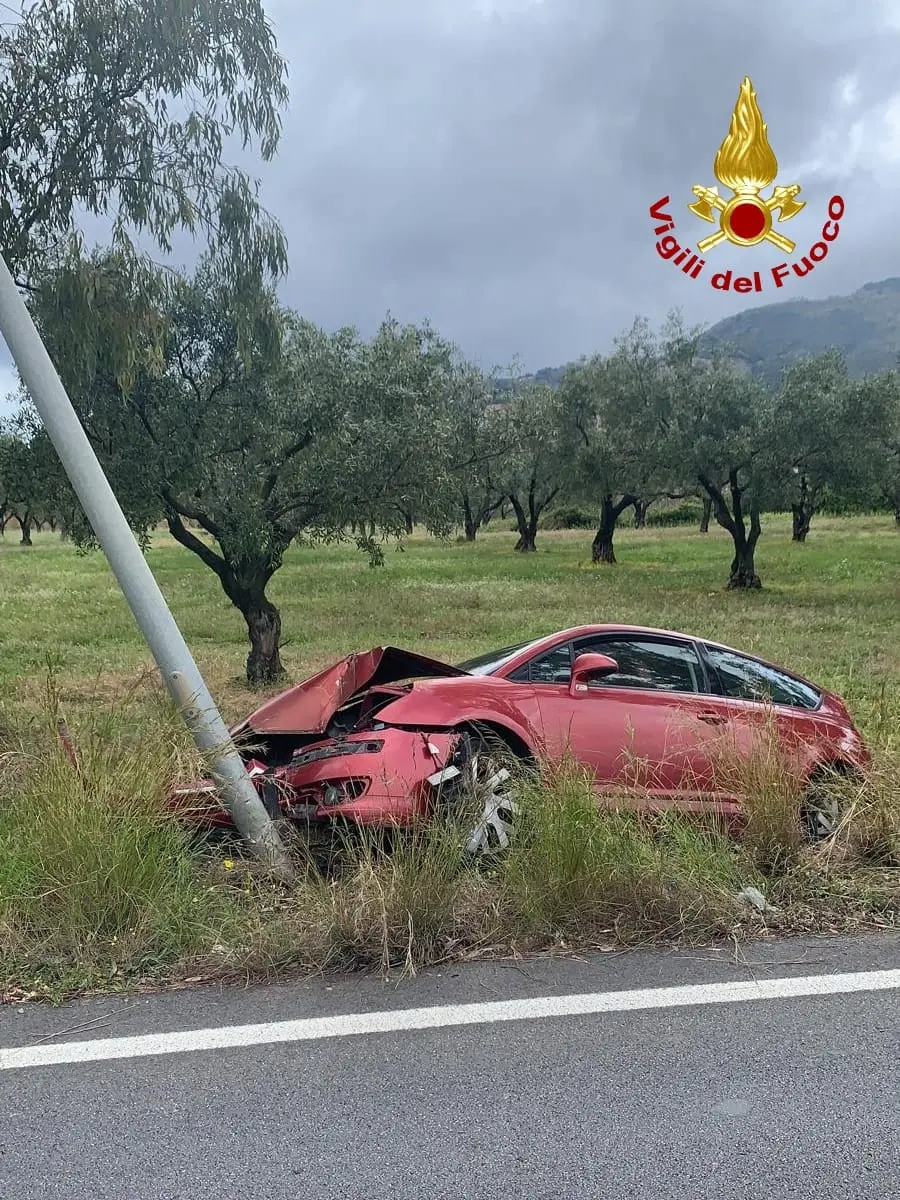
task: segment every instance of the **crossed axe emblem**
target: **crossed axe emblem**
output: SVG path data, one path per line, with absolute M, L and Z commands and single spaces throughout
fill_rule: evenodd
M 771 228 L 771 217 L 777 214 L 778 221 L 785 221 L 796 215 L 805 205 L 806 201 L 797 201 L 796 197 L 801 189 L 797 183 L 787 186 L 776 186 L 770 198 L 764 199 L 755 191 L 749 194 L 736 193 L 732 199 L 727 201 L 720 196 L 717 188 L 695 185 L 692 190 L 698 201 L 687 206 L 695 215 L 706 221 L 715 223 L 714 211 L 723 214 L 742 204 L 752 204 L 768 211 L 767 228 L 759 240 L 767 240 L 786 253 L 790 253 L 795 249 L 796 243 Z M 704 253 L 726 239 L 731 240 L 722 225 L 722 216 L 720 216 L 720 227 L 718 231 L 698 241 L 696 246 L 700 252 Z

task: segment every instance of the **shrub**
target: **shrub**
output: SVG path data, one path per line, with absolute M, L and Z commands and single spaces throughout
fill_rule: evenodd
M 596 528 L 596 519 L 593 514 L 581 508 L 574 506 L 566 506 L 554 509 L 542 517 L 540 524 L 543 529 L 550 530 L 591 529 Z
M 692 525 L 699 526 L 704 508 L 699 500 L 690 499 L 669 507 L 654 507 L 647 513 L 646 522 L 647 526 L 662 528 Z

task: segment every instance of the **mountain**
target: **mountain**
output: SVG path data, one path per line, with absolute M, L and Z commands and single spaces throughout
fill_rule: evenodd
M 851 375 L 857 376 L 895 366 L 900 356 L 900 278 L 890 278 L 868 284 L 851 294 L 819 300 L 796 299 L 752 308 L 722 320 L 705 332 L 700 346 L 707 353 L 714 348 L 731 352 L 736 360 L 756 375 L 772 382 L 778 382 L 782 368 L 798 358 L 836 348 L 842 352 Z M 557 386 L 565 371 L 565 366 L 541 369 L 529 378 Z M 509 386 L 512 381 L 502 380 L 500 386 Z
M 715 347 L 733 352 L 736 359 L 760 377 L 777 382 L 783 367 L 800 357 L 836 348 L 842 352 L 849 371 L 854 376 L 895 366 L 900 352 L 900 278 L 891 278 L 878 282 L 868 283 L 851 295 L 815 300 L 799 299 L 755 307 L 724 319 L 705 332 L 702 344 L 707 351 Z
M 519 377 L 520 381 L 532 381 L 545 384 L 552 388 L 558 387 L 568 366 L 562 366 L 541 368 L 533 374 L 524 374 Z M 501 391 L 508 391 L 513 385 L 515 381 L 511 378 L 505 377 L 500 377 L 495 380 L 495 387 Z

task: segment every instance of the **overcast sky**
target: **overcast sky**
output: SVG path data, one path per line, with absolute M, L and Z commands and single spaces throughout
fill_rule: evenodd
M 900 244 L 895 217 L 900 185 L 900 4 L 894 0 L 794 0 L 791 4 L 738 0 L 351 0 L 267 0 L 290 73 L 291 99 L 278 160 L 259 167 L 266 206 L 279 218 L 288 234 L 291 268 L 283 287 L 284 300 L 327 328 L 350 322 L 369 332 L 388 309 L 405 321 L 426 318 L 486 367 L 518 357 L 527 371 L 604 349 L 640 313 L 658 322 L 675 305 L 692 321 L 708 323 L 755 302 L 846 293 L 871 280 L 900 274 Z M 668 192 L 679 238 L 687 245 L 713 230 L 687 212 L 693 183 L 715 184 L 711 163 L 728 126 L 741 79 L 750 74 L 779 164 L 779 183 L 799 182 L 808 207 L 781 228 L 798 242 L 797 256 L 818 239 L 830 195 L 839 190 L 848 205 L 838 241 L 812 275 L 756 297 L 724 296 L 708 286 L 713 268 L 766 269 L 785 258 L 774 248 L 743 250 L 724 245 L 708 252 L 705 278 L 691 280 L 656 255 L 648 207 Z

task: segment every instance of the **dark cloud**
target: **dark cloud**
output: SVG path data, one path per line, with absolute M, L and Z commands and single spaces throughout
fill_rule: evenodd
M 894 95 L 900 31 L 888 23 L 889 6 L 814 2 L 792 5 L 656 0 L 588 5 L 579 0 L 540 3 L 392 0 L 365 7 L 357 0 L 298 6 L 290 0 L 271 0 L 270 9 L 293 80 L 280 160 L 265 169 L 265 197 L 288 231 L 292 264 L 284 298 L 326 326 L 349 322 L 370 328 L 388 307 L 404 318 L 430 317 L 438 327 L 487 364 L 520 355 L 528 367 L 563 361 L 608 343 L 638 312 L 659 320 L 672 305 L 681 306 L 690 320 L 711 321 L 749 302 L 713 293 L 705 280 L 689 280 L 656 256 L 647 208 L 669 192 L 679 235 L 687 242 L 711 231 L 687 211 L 693 183 L 715 183 L 711 165 L 745 73 L 752 77 L 781 170 L 799 169 L 807 208 L 790 223 L 800 253 L 816 240 L 830 193 L 840 188 L 849 208 L 840 239 L 826 262 L 790 293 L 812 297 L 852 290 L 870 279 L 900 272 L 900 254 L 892 245 L 890 217 L 900 172 L 900 122 L 893 134 L 883 111 Z M 726 246 L 710 252 L 709 266 L 767 267 L 783 258 L 776 249 L 736 251 Z
M 267 0 L 290 71 L 292 96 L 278 160 L 252 167 L 262 177 L 265 202 L 288 231 L 292 270 L 282 289 L 286 301 L 327 328 L 350 322 L 370 331 L 389 307 L 400 319 L 428 319 L 486 366 L 519 357 L 530 370 L 604 348 L 638 313 L 660 321 L 671 306 L 681 306 L 690 322 L 709 322 L 756 301 L 842 293 L 900 271 L 892 214 L 900 180 L 900 84 L 895 83 L 900 31 L 892 0 L 798 0 L 793 4 L 738 0 L 596 0 L 379 0 Z M 826 261 L 806 279 L 752 298 L 714 293 L 705 278 L 690 280 L 656 255 L 648 206 L 668 192 L 679 238 L 692 244 L 710 230 L 687 211 L 693 183 L 715 184 L 711 166 L 745 73 L 752 78 L 779 162 L 781 182 L 800 182 L 808 207 L 785 228 L 802 252 L 816 241 L 830 194 L 839 189 L 848 203 L 840 238 Z M 738 251 L 724 245 L 710 252 L 706 270 L 767 268 L 783 258 L 776 249 Z

